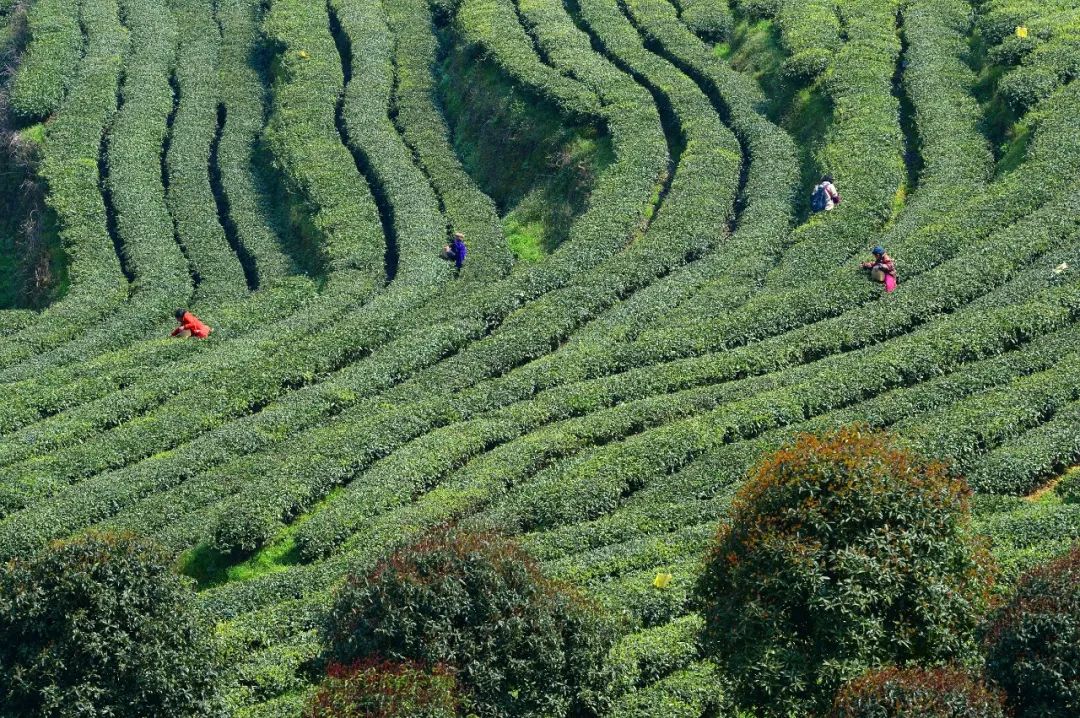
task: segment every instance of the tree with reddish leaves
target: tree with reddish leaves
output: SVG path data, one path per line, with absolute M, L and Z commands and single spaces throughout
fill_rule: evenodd
M 348 665 L 333 663 L 329 665 L 326 678 L 304 713 L 304 718 L 454 718 L 457 714 L 456 682 L 452 673 L 442 664 L 427 670 L 419 663 L 386 661 L 373 658 Z
M 1006 718 L 1003 695 L 966 673 L 955 668 L 913 669 L 900 669 L 892 667 L 871 672 L 846 684 L 835 698 L 829 718 Z

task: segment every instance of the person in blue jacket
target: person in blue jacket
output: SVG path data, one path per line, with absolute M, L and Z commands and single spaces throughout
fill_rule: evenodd
M 460 232 L 455 232 L 452 239 L 451 243 L 444 247 L 443 257 L 448 260 L 453 260 L 458 271 L 462 268 L 467 255 L 467 247 L 464 239 L 464 235 Z

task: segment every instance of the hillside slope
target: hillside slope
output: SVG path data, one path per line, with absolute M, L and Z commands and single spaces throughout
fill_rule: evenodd
M 151 534 L 199 584 L 198 604 L 213 615 L 233 657 L 228 696 L 237 716 L 298 716 L 310 689 L 318 626 L 337 581 L 434 525 L 448 521 L 515 534 L 552 576 L 570 581 L 627 618 L 616 716 L 709 715 L 714 671 L 687 642 L 697 628 L 688 595 L 705 549 L 748 467 L 796 434 L 863 422 L 893 431 L 917 450 L 948 461 L 977 491 L 977 522 L 1009 576 L 1080 539 L 1080 507 L 1036 492 L 1080 460 L 1080 104 L 1076 2 L 929 0 L 396 0 L 42 0 L 0 3 L 16 71 L 3 81 L 3 133 L 44 188 L 13 203 L 14 212 L 44 213 L 46 289 L 16 302 L 17 282 L 0 289 L 0 385 L 0 560 L 22 555 L 93 526 Z M 880 243 L 898 263 L 899 289 L 888 295 L 858 267 Z M 215 327 L 208 341 L 166 340 L 181 305 Z M 844 198 L 836 211 L 810 216 L 809 192 L 823 173 L 832 174 Z M 470 254 L 460 273 L 439 254 L 453 231 L 465 234 Z M 0 267 L 16 266 L 17 237 L 0 236 Z M 662 592 L 651 585 L 657 571 L 675 576 Z

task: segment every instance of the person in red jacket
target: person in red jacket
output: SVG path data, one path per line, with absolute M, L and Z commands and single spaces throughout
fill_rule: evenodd
M 192 337 L 202 339 L 206 338 L 211 334 L 212 329 L 201 321 L 195 315 L 184 309 L 177 309 L 175 315 L 179 325 L 171 334 L 172 337 L 181 338 L 187 338 Z

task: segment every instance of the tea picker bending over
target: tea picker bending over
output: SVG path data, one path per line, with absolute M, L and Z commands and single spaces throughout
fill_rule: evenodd
M 885 285 L 886 291 L 890 293 L 896 289 L 897 281 L 897 274 L 894 261 L 885 251 L 883 247 L 879 246 L 875 246 L 872 251 L 874 257 L 873 261 L 864 263 L 860 266 L 864 269 L 870 270 L 872 280 Z
M 185 309 L 177 309 L 175 313 L 175 317 L 179 324 L 173 331 L 170 336 L 177 338 L 188 338 L 192 337 L 202 339 L 206 339 L 212 331 L 210 327 L 204 323 L 193 314 Z
M 456 269 L 460 271 L 467 255 L 467 247 L 464 240 L 464 235 L 460 232 L 455 232 L 451 242 L 443 248 L 443 259 L 454 260 Z
M 841 197 L 834 184 L 831 176 L 825 175 L 815 187 L 811 197 L 811 208 L 814 213 L 832 210 L 841 203 Z

